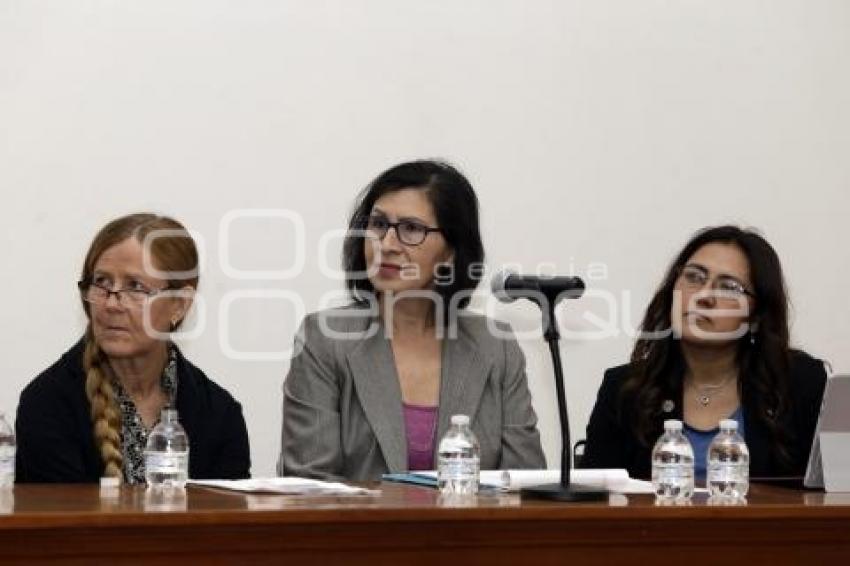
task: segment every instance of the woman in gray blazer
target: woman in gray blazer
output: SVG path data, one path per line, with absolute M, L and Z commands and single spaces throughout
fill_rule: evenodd
M 480 278 L 484 252 L 479 230 L 477 198 L 470 183 L 451 165 L 433 160 L 402 163 L 382 173 L 366 188 L 352 216 L 343 252 L 348 287 L 354 298 L 352 306 L 319 312 L 306 317 L 296 337 L 294 356 L 284 386 L 282 449 L 278 467 L 279 474 L 360 481 L 379 479 L 382 473 L 436 468 L 436 445 L 447 429 L 452 414 L 468 414 L 481 446 L 481 469 L 542 468 L 545 464 L 525 373 L 524 357 L 508 326 L 464 310 Z

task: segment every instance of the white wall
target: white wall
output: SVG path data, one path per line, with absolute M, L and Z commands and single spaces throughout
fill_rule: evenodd
M 616 1 L 371 0 L 349 1 L 0 1 L 0 188 L 3 198 L 4 325 L 0 333 L 0 406 L 13 413 L 20 389 L 76 340 L 84 323 L 74 286 L 88 242 L 104 221 L 131 211 L 151 210 L 172 214 L 203 235 L 209 254 L 201 285 L 210 312 L 206 332 L 182 345 L 189 356 L 244 403 L 256 475 L 272 474 L 279 444 L 281 385 L 288 361 L 249 362 L 227 359 L 220 346 L 219 304 L 227 292 L 240 289 L 288 289 L 299 294 L 311 310 L 340 283 L 321 275 L 318 241 L 324 233 L 343 226 L 356 192 L 380 170 L 401 160 L 426 156 L 448 157 L 466 171 L 479 192 L 489 263 L 519 262 L 530 271 L 543 261 L 583 275 L 591 263 L 605 263 L 608 277 L 590 281 L 595 289 L 630 294 L 630 304 L 617 303 L 634 325 L 672 256 L 697 227 L 729 221 L 760 227 L 782 256 L 795 303 L 794 342 L 831 361 L 836 371 L 850 371 L 847 284 L 850 278 L 845 222 L 850 212 L 850 4 L 842 0 Z M 219 223 L 228 211 L 243 208 L 285 208 L 303 215 L 306 229 L 305 268 L 289 281 L 244 282 L 226 276 L 219 261 Z M 573 436 L 581 437 L 604 368 L 626 360 L 632 339 L 622 331 L 606 339 L 569 339 L 563 345 Z M 288 349 L 297 323 L 294 310 L 281 300 L 234 303 L 229 329 L 236 348 L 271 351 Z M 233 264 L 246 270 L 289 266 L 297 254 L 289 227 L 279 221 L 234 224 Z M 549 462 L 557 464 L 556 412 L 546 350 L 540 338 L 522 340 Z M 564 328 L 593 330 L 588 314 L 603 316 L 608 309 L 600 298 L 568 304 Z M 533 327 L 538 317 L 532 308 L 520 306 L 499 311 L 520 329 Z M 336 265 L 339 239 L 324 260 Z

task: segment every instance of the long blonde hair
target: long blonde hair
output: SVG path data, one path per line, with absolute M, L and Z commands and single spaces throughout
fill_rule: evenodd
M 170 287 L 190 286 L 196 289 L 198 284 L 198 253 L 194 242 L 184 226 L 172 218 L 146 213 L 140 213 L 120 217 L 108 223 L 97 233 L 90 246 L 84 262 L 81 278 L 81 282 L 91 282 L 97 260 L 106 250 L 133 236 L 141 243 L 147 243 L 153 260 L 158 270 L 174 273 L 192 273 L 189 277 L 167 281 Z M 123 462 L 120 432 L 121 423 L 120 412 L 112 382 L 104 370 L 104 364 L 109 363 L 93 336 L 89 303 L 83 301 L 83 307 L 89 320 L 85 335 L 85 345 L 83 357 L 83 368 L 86 376 L 85 389 L 89 402 L 94 438 L 104 464 L 104 475 L 121 479 Z M 146 237 L 158 231 L 165 231 L 162 235 L 146 241 Z

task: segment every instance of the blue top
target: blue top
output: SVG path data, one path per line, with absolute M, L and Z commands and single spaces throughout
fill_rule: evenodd
M 694 453 L 695 477 L 699 479 L 704 479 L 706 475 L 707 457 L 708 448 L 711 442 L 719 431 L 719 427 L 706 431 L 695 429 L 685 423 L 683 425 L 683 432 L 688 439 L 692 446 Z M 740 405 L 736 410 L 729 418 L 738 422 L 738 433 L 743 439 L 745 436 L 745 429 L 744 418 Z

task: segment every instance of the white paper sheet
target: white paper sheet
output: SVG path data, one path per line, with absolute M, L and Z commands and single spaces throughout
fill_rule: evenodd
M 268 493 L 292 495 L 374 495 L 379 494 L 381 490 L 373 490 L 351 486 L 341 483 L 294 477 L 273 477 L 271 478 L 257 478 L 238 480 L 189 480 L 186 484 L 249 493 Z
M 570 475 L 571 483 L 596 487 L 604 488 L 616 493 L 629 494 L 653 493 L 651 482 L 631 479 L 625 469 L 573 469 Z M 538 485 L 556 483 L 560 482 L 560 470 L 482 470 L 480 474 L 480 484 L 511 492 Z M 436 470 L 426 472 L 416 472 L 417 474 L 437 478 Z

